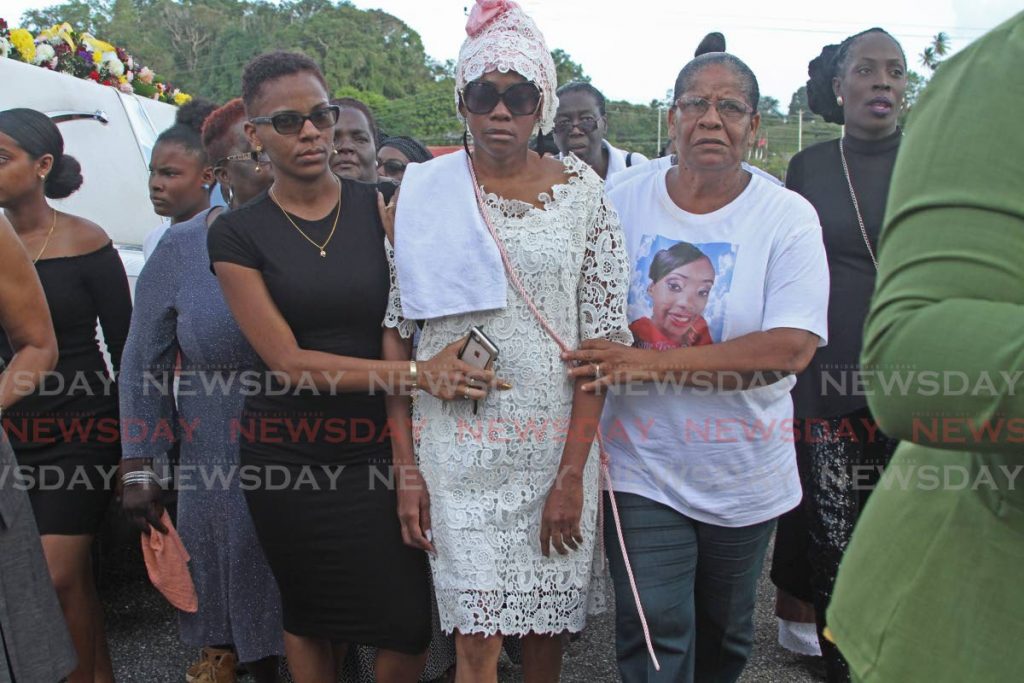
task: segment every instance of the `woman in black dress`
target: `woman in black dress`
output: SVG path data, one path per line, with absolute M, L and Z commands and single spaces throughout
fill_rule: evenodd
M 3 422 L 19 464 L 36 474 L 29 494 L 50 572 L 80 661 L 69 682 L 113 680 L 102 624 L 102 612 L 94 583 L 90 548 L 112 495 L 112 483 L 120 457 L 117 392 L 95 333 L 98 318 L 115 373 L 119 366 L 131 316 L 130 290 L 122 263 L 106 232 L 88 220 L 56 211 L 46 200 L 69 197 L 83 182 L 78 161 L 63 152 L 63 139 L 47 115 L 26 108 L 0 112 L 0 204 L 35 264 L 49 304 L 59 348 L 59 360 L 54 372 L 45 378 L 37 390 L 4 414 Z M 0 358 L 8 362 L 14 350 L 0 338 Z
M 907 62 L 900 44 L 881 28 L 872 28 L 826 48 L 809 64 L 808 99 L 810 110 L 830 122 L 845 125 L 843 138 L 813 145 L 794 156 L 789 165 L 785 185 L 811 202 L 820 217 L 831 282 L 828 318 L 829 346 L 819 348 L 792 391 L 797 428 L 796 450 L 804 491 L 802 506 L 780 519 L 772 575 L 776 585 L 796 597 L 813 602 L 829 683 L 849 681 L 847 666 L 837 649 L 823 635 L 824 621 L 839 566 L 859 514 L 898 444 L 879 430 L 857 381 L 864 325 L 876 279 L 878 245 L 890 183 L 902 136 L 898 122 L 907 85 Z
M 327 167 L 338 110 L 329 104 L 324 79 L 315 63 L 301 55 L 277 52 L 254 58 L 243 72 L 243 99 L 249 119 L 246 130 L 254 150 L 267 152 L 276 176 L 271 188 L 246 205 L 219 217 L 209 232 L 209 256 L 236 321 L 270 373 L 247 399 L 238 428 L 244 488 L 257 533 L 282 594 L 286 655 L 296 683 L 320 683 L 335 679 L 349 643 L 379 647 L 375 676 L 381 683 L 417 680 L 430 638 L 429 582 L 425 555 L 403 544 L 392 478 L 389 420 L 409 420 L 408 394 L 422 379 L 422 388 L 445 398 L 483 398 L 493 373 L 474 370 L 455 358 L 459 341 L 419 367 L 406 359 L 409 353 L 396 330 L 382 328 L 392 279 L 375 186 L 337 177 Z

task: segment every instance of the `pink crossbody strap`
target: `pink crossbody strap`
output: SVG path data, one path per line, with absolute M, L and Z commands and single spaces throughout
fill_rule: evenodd
M 566 344 L 546 320 L 527 292 L 511 263 L 506 247 L 500 238 L 489 216 L 471 158 L 467 152 L 466 157 L 478 207 L 485 224 L 499 251 L 507 275 L 514 288 L 547 334 L 559 347 L 563 352 L 573 351 L 572 347 Z M 599 427 L 596 434 L 600 457 L 600 466 L 605 479 L 619 545 L 631 591 L 634 599 L 649 655 L 656 670 L 660 669 L 631 565 L 628 556 L 608 464 L 609 460 Z M 603 525 L 602 500 L 599 496 L 598 525 L 598 542 L 603 544 Z

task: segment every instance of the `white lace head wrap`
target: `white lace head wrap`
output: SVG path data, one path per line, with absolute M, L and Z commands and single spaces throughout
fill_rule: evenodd
M 543 97 L 541 115 L 539 123 L 541 131 L 546 133 L 553 128 L 558 102 L 556 93 L 557 79 L 555 66 L 544 37 L 532 19 L 513 0 L 476 0 L 466 26 L 468 36 L 460 51 L 456 68 L 456 106 L 458 106 L 458 94 L 467 84 L 496 69 L 504 73 L 514 71 L 538 85 Z M 460 111 L 459 120 L 465 121 Z

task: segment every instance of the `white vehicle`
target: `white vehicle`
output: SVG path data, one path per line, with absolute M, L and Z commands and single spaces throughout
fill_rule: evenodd
M 0 110 L 21 107 L 32 108 L 47 114 L 57 123 L 65 142 L 65 150 L 81 163 L 84 182 L 81 188 L 69 198 L 52 202 L 60 210 L 84 217 L 98 224 L 111 236 L 125 265 L 133 291 L 135 282 L 143 263 L 141 245 L 146 234 L 165 220 L 153 212 L 148 193 L 148 166 L 151 152 L 158 134 L 173 124 L 176 108 L 171 105 L 121 92 L 114 88 L 9 59 L 0 59 Z

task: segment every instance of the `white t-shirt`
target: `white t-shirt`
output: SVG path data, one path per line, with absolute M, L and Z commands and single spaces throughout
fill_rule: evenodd
M 627 315 L 638 346 L 655 349 L 718 343 L 756 332 L 785 327 L 809 330 L 826 342 L 829 275 L 818 217 L 812 206 L 798 195 L 754 174 L 742 194 L 727 206 L 708 214 L 691 214 L 679 208 L 668 195 L 665 169 L 657 173 L 647 173 L 619 186 L 608 195 L 621 217 L 631 263 Z M 698 521 L 734 528 L 767 521 L 794 507 L 802 496 L 796 465 L 790 391 L 796 379 L 791 376 L 767 386 L 742 391 L 652 383 L 621 388 L 608 394 L 602 422 L 614 489 L 656 500 Z M 650 267 L 658 252 L 671 249 L 659 258 L 670 263 L 668 274 L 658 274 L 660 289 L 652 289 Z

